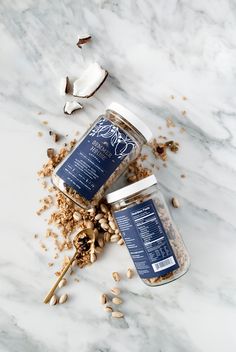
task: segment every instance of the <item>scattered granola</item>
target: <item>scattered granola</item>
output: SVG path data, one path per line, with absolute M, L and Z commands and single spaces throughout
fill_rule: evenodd
M 153 139 L 151 143 L 149 145 L 151 146 L 152 150 L 153 153 L 156 158 L 159 158 L 166 162 L 167 159 L 167 149 L 168 149 L 172 152 L 176 153 L 179 149 L 179 144 L 178 142 L 174 142 L 173 140 L 168 141 L 167 142 L 165 137 L 161 137 L 159 138 L 160 142 L 155 139 Z

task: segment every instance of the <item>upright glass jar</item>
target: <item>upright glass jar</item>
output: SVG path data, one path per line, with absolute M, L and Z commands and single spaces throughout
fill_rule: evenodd
M 190 259 L 182 239 L 177 229 L 174 224 L 163 196 L 158 186 L 155 175 L 151 175 L 137 182 L 111 193 L 106 196 L 107 202 L 111 204 L 114 217 L 135 265 L 138 273 L 143 282 L 150 286 L 158 286 L 173 281 L 186 273 L 190 265 Z
M 145 123 L 124 107 L 117 103 L 112 103 L 107 109 L 105 114 L 98 117 L 91 127 L 79 141 L 72 151 L 62 163 L 58 165 L 53 174 L 52 179 L 53 184 L 82 208 L 87 209 L 97 204 L 102 198 L 105 192 L 139 154 L 143 145 L 152 138 L 152 133 Z

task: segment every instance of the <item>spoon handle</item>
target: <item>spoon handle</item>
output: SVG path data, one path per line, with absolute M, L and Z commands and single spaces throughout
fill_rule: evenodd
M 55 283 L 46 296 L 44 300 L 45 305 L 46 304 L 49 303 L 49 302 L 55 291 L 58 285 L 68 270 L 70 266 L 71 266 L 77 255 L 78 254 L 77 251 L 76 251 L 73 256 L 69 262 L 62 271 L 60 275 Z

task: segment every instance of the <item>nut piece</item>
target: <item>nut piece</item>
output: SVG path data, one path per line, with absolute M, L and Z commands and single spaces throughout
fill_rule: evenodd
M 67 294 L 63 294 L 59 299 L 59 304 L 62 304 L 66 302 L 68 298 L 68 295 Z
M 120 294 L 120 289 L 117 287 L 112 287 L 114 288 L 110 288 L 112 289 L 110 290 L 112 294 L 116 295 L 116 296 Z
M 114 242 L 113 243 L 117 242 L 121 239 L 119 235 L 112 235 L 110 239 L 110 242 Z
M 108 209 L 106 205 L 105 204 L 101 204 L 100 207 L 102 212 L 106 214 L 108 211 Z
M 177 198 L 175 197 L 173 197 L 171 201 L 174 208 L 179 208 L 180 206 L 180 204 Z
M 134 273 L 133 274 L 133 270 L 129 268 L 127 271 L 127 275 L 126 273 L 128 279 L 131 279 L 132 278 Z
M 53 295 L 50 300 L 49 305 L 50 303 L 50 306 L 56 305 L 58 300 L 56 295 Z
M 64 113 L 68 115 L 71 115 L 74 111 L 79 110 L 81 110 L 83 107 L 83 105 L 76 101 L 69 101 L 65 103 L 64 109 Z
M 97 257 L 95 253 L 91 253 L 90 255 L 90 259 L 91 263 L 94 263 L 97 259 Z
M 69 79 L 66 75 L 66 77 L 62 78 L 60 82 L 60 95 L 63 96 L 68 93 L 69 89 Z
M 47 150 L 47 154 L 48 158 L 50 158 L 51 159 L 54 155 L 55 153 L 53 148 L 48 148 Z
M 107 295 L 105 294 L 103 294 L 100 296 L 100 300 L 101 304 L 106 304 L 108 301 Z
M 112 275 L 113 279 L 117 282 L 119 282 L 121 278 L 120 277 L 119 273 L 117 272 L 113 272 Z
M 98 243 L 99 247 L 103 248 L 104 246 L 104 242 L 103 238 L 98 238 Z
M 109 232 L 105 232 L 104 234 L 104 238 L 105 242 L 109 242 L 110 240 L 111 234 Z
M 113 310 L 111 306 L 105 306 L 104 309 L 105 311 L 110 313 L 114 311 Z
M 117 242 L 118 245 L 123 245 L 124 244 L 124 240 L 122 238 L 118 241 Z
M 112 302 L 116 305 L 118 305 L 122 303 L 123 302 L 121 298 L 119 297 L 114 297 L 112 300 Z
M 74 220 L 79 221 L 82 219 L 82 215 L 78 212 L 75 211 L 73 214 L 73 216 Z
M 66 278 L 62 278 L 62 279 L 58 285 L 59 288 L 61 288 L 67 284 L 67 282 Z
M 108 75 L 108 72 L 101 67 L 98 63 L 93 63 L 86 69 L 79 79 L 78 79 L 74 82 L 73 89 L 73 95 L 82 98 L 88 98 L 92 96 L 100 87 L 104 82 Z
M 112 317 L 115 318 L 123 318 L 124 316 L 124 314 L 123 313 L 118 311 L 114 311 L 113 313 L 112 311 Z
M 90 41 L 92 37 L 90 36 L 92 35 L 86 34 L 84 35 L 79 35 L 78 41 L 76 45 L 80 48 L 82 48 L 82 44 L 83 45 Z
M 102 219 L 104 215 L 102 213 L 98 213 L 95 217 L 95 221 L 96 219 L 97 221 Z
M 93 251 L 97 254 L 101 254 L 103 252 L 103 248 L 102 248 L 98 246 L 94 248 L 96 249 Z
M 59 135 L 56 133 L 50 130 L 49 133 L 49 134 L 52 138 L 54 142 L 55 142 L 59 141 Z

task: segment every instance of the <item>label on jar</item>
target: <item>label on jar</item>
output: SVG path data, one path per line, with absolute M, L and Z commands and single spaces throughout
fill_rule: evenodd
M 179 267 L 178 263 L 163 226 L 154 204 L 152 200 L 148 200 L 142 203 L 132 206 L 124 210 L 116 211 L 114 213 L 118 226 L 122 234 L 124 240 L 133 260 L 137 270 L 141 278 L 147 278 L 158 277 L 169 273 Z
M 91 130 L 79 144 L 58 170 L 56 173 L 64 182 L 87 200 L 90 201 L 111 175 L 117 168 L 126 156 L 131 153 L 135 146 L 135 142 L 121 129 L 104 117 L 101 117 Z

